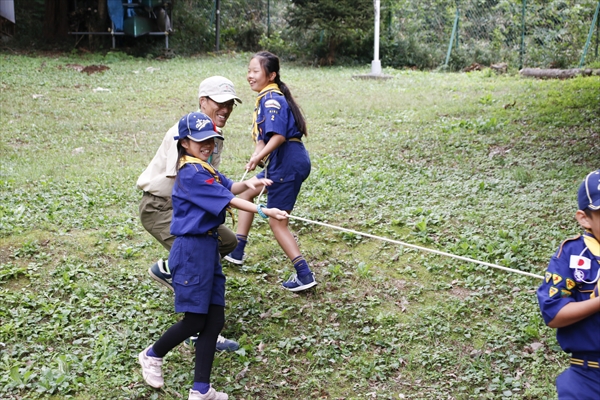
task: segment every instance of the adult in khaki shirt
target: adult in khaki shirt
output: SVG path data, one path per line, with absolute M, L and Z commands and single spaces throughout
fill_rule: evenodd
M 171 195 L 176 176 L 177 148 L 174 137 L 178 136 L 178 121 L 166 134 L 153 159 L 137 180 L 137 187 L 144 192 L 139 208 L 140 217 L 143 227 L 162 244 L 164 248 L 170 251 L 175 238 L 170 232 L 172 213 Z M 236 103 L 241 103 L 241 99 L 237 97 L 233 83 L 228 79 L 221 76 L 212 76 L 202 81 L 199 87 L 199 110 L 211 118 L 219 131 L 224 127 Z M 222 257 L 233 251 L 237 245 L 236 234 L 224 225 L 220 225 L 218 229 L 219 239 L 219 251 Z M 149 275 L 159 283 L 172 290 L 171 277 L 166 260 L 161 259 L 149 268 Z M 219 335 L 217 342 L 217 350 L 235 351 L 238 347 L 237 342 L 226 339 Z M 209 161 L 218 170 L 224 141 L 215 140 L 215 150 Z

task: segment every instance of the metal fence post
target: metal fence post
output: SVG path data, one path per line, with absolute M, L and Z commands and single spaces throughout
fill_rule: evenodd
M 521 43 L 520 49 L 519 64 L 519 69 L 523 68 L 524 61 L 525 43 L 524 39 L 525 35 L 525 29 L 526 25 L 525 21 L 526 13 L 526 0 L 522 0 L 522 22 Z
M 456 14 L 453 26 L 453 28 L 448 48 L 446 58 L 444 65 L 447 68 L 448 64 L 454 42 L 458 24 L 459 16 L 459 9 L 458 4 L 457 2 L 457 7 Z
M 270 38 L 270 0 L 267 0 L 267 37 Z
M 584 64 L 587 53 L 593 34 L 594 29 L 598 19 L 598 15 L 600 10 L 600 0 L 599 0 L 598 4 L 596 8 L 592 22 L 590 26 L 590 28 L 588 36 L 586 41 L 581 59 L 579 64 L 579 68 L 582 68 Z

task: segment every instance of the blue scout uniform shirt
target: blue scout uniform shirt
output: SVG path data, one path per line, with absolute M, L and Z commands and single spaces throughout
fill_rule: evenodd
M 220 185 L 213 176 L 199 164 L 186 164 L 179 170 L 172 192 L 173 215 L 171 225 L 171 234 L 176 236 L 204 234 L 224 223 L 226 214 L 226 209 L 231 200 L 235 197 L 230 190 L 233 182 L 217 171 L 221 181 Z
M 290 139 L 295 139 L 300 140 L 302 136 L 301 132 L 298 130 L 295 119 L 289 106 L 284 96 L 274 92 L 270 92 L 261 99 L 257 115 L 258 135 L 257 140 L 263 140 L 266 145 L 274 133 L 284 136 L 287 141 L 272 152 L 269 158 L 267 169 L 267 178 L 271 179 L 275 182 L 284 182 L 294 180 L 296 173 L 300 174 L 304 179 L 310 174 L 310 161 L 308 153 L 301 142 L 297 141 L 290 141 Z M 264 171 L 256 177 L 260 178 L 264 177 Z
M 589 300 L 597 283 L 600 272 L 600 245 L 593 236 L 586 232 L 584 235 L 569 239 L 563 242 L 550 261 L 542 284 L 537 291 L 538 300 L 544 321 L 547 325 L 564 306 L 571 302 Z M 600 313 L 596 313 L 570 326 L 557 329 L 557 339 L 562 349 L 568 353 L 581 353 L 600 352 Z

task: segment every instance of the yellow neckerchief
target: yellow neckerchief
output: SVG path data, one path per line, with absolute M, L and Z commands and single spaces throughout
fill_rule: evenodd
M 594 256 L 599 257 L 600 257 L 600 244 L 597 239 L 593 236 L 591 234 L 589 231 L 590 235 L 584 234 L 583 236 L 584 242 L 587 247 Z M 586 233 L 588 232 L 587 230 Z
M 260 100 L 264 97 L 269 93 L 274 92 L 283 95 L 283 94 L 279 89 L 278 85 L 274 83 L 268 85 L 260 91 L 256 99 L 254 112 L 253 113 L 252 137 L 255 144 L 257 141 L 258 135 L 259 133 L 257 120 L 258 118 L 258 112 L 260 105 Z
M 220 177 L 216 172 L 212 165 L 198 158 L 186 155 L 181 158 L 179 164 L 180 169 L 186 164 L 199 164 L 213 176 L 216 181 L 220 184 L 222 184 Z M 233 225 L 235 226 L 235 217 L 233 213 L 233 210 L 231 206 L 227 206 L 226 211 L 231 215 Z

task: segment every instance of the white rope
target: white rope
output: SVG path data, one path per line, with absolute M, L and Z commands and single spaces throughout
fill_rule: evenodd
M 242 177 L 239 182 L 243 182 L 246 176 L 249 171 L 250 170 L 246 169 Z
M 502 266 L 452 254 L 416 245 L 414 245 L 399 241 L 379 236 L 369 234 L 320 222 L 311 220 L 293 215 L 289 215 L 289 218 L 303 221 L 308 223 L 315 224 L 351 233 L 384 241 L 419 250 L 453 258 L 494 268 L 540 279 L 544 279 L 543 276 Z M 257 198 L 259 203 L 265 188 L 264 186 Z M 243 181 L 249 170 L 246 170 L 240 181 Z
M 324 223 L 310 220 L 297 216 L 289 215 L 289 218 L 294 219 L 335 229 L 351 233 L 397 244 L 407 247 L 440 255 L 455 258 L 460 260 L 474 263 L 506 271 L 520 274 L 536 278 L 543 279 L 543 276 L 506 267 L 481 261 L 444 252 L 399 241 L 379 236 L 369 234 Z

